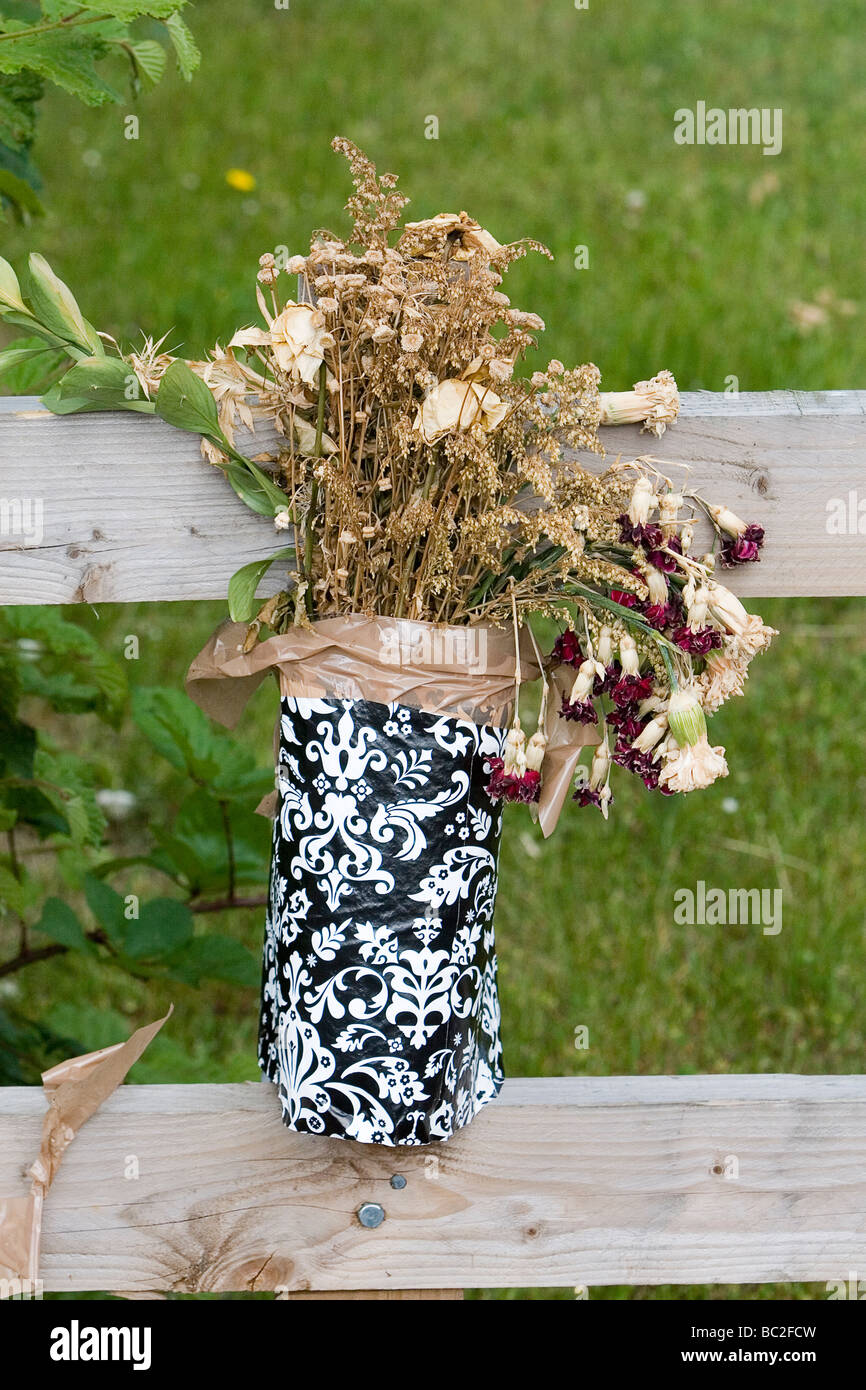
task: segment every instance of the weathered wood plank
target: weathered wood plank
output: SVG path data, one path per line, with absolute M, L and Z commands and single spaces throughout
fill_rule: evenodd
M 249 513 L 238 501 L 219 472 L 200 459 L 196 440 L 152 418 L 106 414 L 59 418 L 48 414 L 35 398 L 0 398 L 0 603 L 55 603 L 222 598 L 231 573 L 243 562 L 272 553 L 279 541 L 270 523 Z M 768 539 L 762 563 L 738 569 L 730 583 L 743 594 L 866 594 L 866 546 L 848 502 L 851 492 L 866 497 L 866 392 L 781 392 L 731 395 L 700 392 L 684 395 L 680 420 L 659 442 L 629 426 L 604 431 L 605 443 L 611 453 L 651 453 L 688 467 L 689 483 L 767 527 Z M 853 535 L 828 532 L 828 505 L 837 498 L 853 517 Z M 269 582 L 277 588 L 281 579 L 276 567 Z M 268 447 L 264 435 L 253 448 Z
M 866 1076 L 709 1076 L 516 1080 L 464 1131 L 444 1145 L 398 1150 L 291 1134 L 282 1127 L 270 1085 L 128 1086 L 117 1091 L 71 1145 L 46 1203 L 41 1274 L 47 1289 L 353 1291 L 628 1283 L 830 1280 L 866 1266 Z M 24 1191 L 23 1171 L 37 1150 L 44 1100 L 36 1088 L 0 1090 L 0 1193 Z M 362 1227 L 355 1214 L 363 1202 L 379 1202 L 387 1216 L 375 1230 Z M 125 1178 L 131 1155 L 138 1161 L 138 1179 Z M 403 1188 L 390 1185 L 396 1173 L 407 1179 Z

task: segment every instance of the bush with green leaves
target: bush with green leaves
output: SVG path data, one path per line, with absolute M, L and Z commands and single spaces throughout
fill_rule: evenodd
M 124 93 L 109 79 L 126 68 L 133 97 L 144 83 L 158 83 L 166 69 L 166 48 L 173 49 L 181 74 L 189 80 L 201 58 L 191 33 L 180 13 L 188 0 L 0 0 L 0 216 L 5 205 L 19 220 L 42 212 L 37 190 L 42 182 L 31 158 L 39 105 L 48 84 L 56 85 L 92 107 L 124 101 Z
M 123 661 L 108 653 L 86 629 L 52 609 L 0 609 L 0 949 L 0 1075 L 0 1084 L 36 1080 L 43 1065 L 76 1051 L 76 1040 L 59 1037 L 37 1018 L 22 1017 L 9 1002 L 8 980 L 21 970 L 73 951 L 140 979 L 170 980 L 195 986 L 205 979 L 255 987 L 261 973 L 257 957 L 234 937 L 202 928 L 209 914 L 235 908 L 264 906 L 262 879 L 268 856 L 270 826 L 253 808 L 273 784 L 273 769 L 259 767 L 253 754 L 214 727 L 181 690 L 138 686 L 130 696 Z M 152 802 L 155 813 L 149 825 L 142 812 L 120 851 L 104 808 L 111 805 L 109 747 L 103 764 L 72 751 L 71 716 L 98 718 L 116 738 L 128 737 L 128 720 L 165 765 L 168 784 L 136 790 L 136 802 L 144 809 Z M 167 804 L 177 806 L 171 817 L 161 809 Z

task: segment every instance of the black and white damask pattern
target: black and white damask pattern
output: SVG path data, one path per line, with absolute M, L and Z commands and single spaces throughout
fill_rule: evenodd
M 284 1121 L 293 1130 L 392 1145 L 416 1145 L 447 1138 L 498 1093 L 502 1078 L 493 922 L 502 809 L 486 796 L 486 759 L 502 754 L 506 731 L 397 704 L 386 705 L 355 699 L 283 697 L 270 904 L 266 925 L 259 1058 L 263 1073 L 278 1086 Z

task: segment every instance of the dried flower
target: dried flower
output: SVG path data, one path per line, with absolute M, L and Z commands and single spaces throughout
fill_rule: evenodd
M 309 305 L 289 302 L 275 319 L 270 320 L 268 332 L 254 328 L 239 331 L 231 340 L 230 346 L 271 346 L 277 366 L 293 378 L 311 385 L 315 383 L 320 368 L 324 360 L 325 349 L 334 345 L 333 337 L 326 331 L 324 315 L 317 309 Z
M 501 284 L 510 265 L 529 251 L 550 254 L 535 240 L 502 245 L 466 213 L 447 213 L 400 227 L 407 198 L 352 142 L 338 138 L 332 144 L 348 161 L 353 187 L 346 238 L 319 231 L 306 254 L 288 258 L 286 272 L 301 277 L 300 302 L 282 299 L 275 254 L 260 257 L 255 292 L 264 327 L 245 328 L 193 369 L 211 389 L 235 468 L 248 467 L 278 531 L 294 531 L 299 551 L 291 592 L 273 611 L 273 631 L 338 615 L 363 614 L 457 625 L 519 623 L 534 612 L 556 622 L 559 633 L 550 658 L 563 720 L 605 727 L 586 782 L 575 797 L 608 813 L 612 765 L 628 769 L 664 795 L 704 784 L 725 769 L 721 750 L 710 748 L 704 723 L 692 740 L 687 726 L 743 690 L 750 661 L 776 634 L 713 579 L 713 557 L 691 558 L 692 519 L 680 520 L 685 499 L 650 457 L 587 465 L 586 454 L 603 455 L 599 424 L 631 420 L 660 436 L 676 417 L 679 402 L 675 379 L 666 371 L 624 393 L 599 393 L 600 372 L 592 362 L 568 368 L 556 357 L 526 380 L 519 366 L 545 325 L 537 313 L 514 306 Z M 547 704 L 540 726 L 527 742 L 516 718 L 500 757 L 488 759 L 490 795 L 493 799 L 532 802 L 541 795 Z M 764 533 L 723 507 L 710 507 L 720 566 L 755 561 Z M 282 437 L 277 466 L 266 478 L 235 450 L 234 427 L 255 428 L 263 419 Z M 173 358 L 150 340 L 126 361 L 151 400 Z M 207 455 L 225 468 L 225 453 L 205 439 Z
M 459 261 L 467 261 L 478 255 L 488 259 L 501 249 L 500 244 L 464 211 L 459 214 L 442 213 L 433 218 L 418 222 L 406 222 L 401 248 L 408 254 L 430 257 L 440 257 L 447 244 L 452 258 Z
M 508 408 L 498 395 L 476 383 L 459 380 L 448 380 L 441 383 L 430 392 L 419 408 L 415 420 L 415 428 L 426 443 L 432 444 L 449 433 L 468 430 L 478 424 L 486 433 L 494 430 L 501 424 L 508 412 Z
M 600 393 L 601 424 L 610 425 L 643 422 L 642 428 L 660 437 L 668 425 L 674 422 L 679 410 L 678 390 L 673 376 L 668 370 L 663 370 L 650 380 L 636 383 L 631 392 Z
M 711 747 L 705 735 L 698 743 L 681 746 L 677 744 L 669 745 L 665 762 L 659 775 L 659 782 L 673 792 L 687 792 L 707 787 L 719 778 L 729 775 L 723 747 Z

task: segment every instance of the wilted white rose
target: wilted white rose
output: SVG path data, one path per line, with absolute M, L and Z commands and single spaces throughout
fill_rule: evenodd
M 252 328 L 239 331 L 231 341 L 230 346 L 266 345 L 271 347 L 278 367 L 295 379 L 313 386 L 324 357 L 325 348 L 333 345 L 333 337 L 326 331 L 324 316 L 316 307 L 290 302 L 270 324 L 267 331 Z
M 500 243 L 476 221 L 465 212 L 459 214 L 442 213 L 433 218 L 417 222 L 404 224 L 406 232 L 425 232 L 435 230 L 453 238 L 454 244 L 452 258 L 456 260 L 468 260 L 480 252 L 487 258 L 500 249 Z M 432 251 L 426 254 L 431 255 L 436 254 Z
M 419 407 L 414 426 L 427 444 L 432 444 L 445 435 L 458 430 L 467 430 L 477 424 L 489 433 L 501 424 L 508 412 L 508 406 L 496 394 L 479 383 L 453 379 L 442 382 L 431 391 Z

